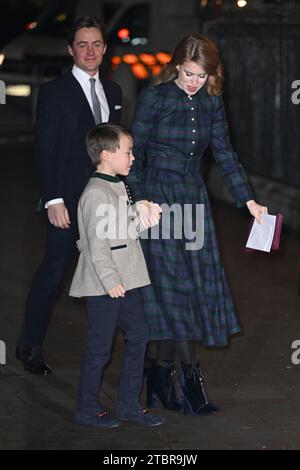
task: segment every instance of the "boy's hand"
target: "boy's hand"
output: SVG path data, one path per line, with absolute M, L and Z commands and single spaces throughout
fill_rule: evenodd
M 58 203 L 56 204 L 50 205 L 47 210 L 48 218 L 51 224 L 57 227 L 62 229 L 69 228 L 69 226 L 71 222 L 69 216 L 68 211 L 64 203 Z
M 123 285 L 120 284 L 109 290 L 108 291 L 108 295 L 112 298 L 124 297 L 125 295 L 125 289 Z
M 142 224 L 145 228 L 149 228 L 153 226 L 158 224 L 160 219 L 162 210 L 158 204 L 144 200 L 136 202 L 136 207 Z

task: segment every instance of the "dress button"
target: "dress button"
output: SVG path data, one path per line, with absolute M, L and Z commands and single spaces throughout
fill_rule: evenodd
M 194 129 L 191 131 L 194 133 L 197 131 Z
M 196 118 L 191 118 L 192 121 L 196 120 L 194 119 Z
M 192 152 L 189 154 L 192 156 L 195 154 Z
M 191 107 L 192 112 L 194 109 L 194 107 Z
M 195 141 L 192 141 L 192 144 L 195 144 Z

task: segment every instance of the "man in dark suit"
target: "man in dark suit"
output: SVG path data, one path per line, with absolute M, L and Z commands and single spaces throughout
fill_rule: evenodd
M 78 238 L 77 217 L 77 204 L 82 191 L 90 177 L 93 170 L 85 145 L 85 138 L 88 130 L 101 122 L 111 122 L 119 125 L 121 118 L 121 89 L 115 82 L 99 78 L 99 68 L 106 50 L 106 38 L 104 26 L 98 19 L 88 17 L 78 19 L 71 32 L 68 43 L 68 50 L 74 61 L 74 65 L 72 71 L 42 86 L 39 93 L 36 117 L 36 151 L 41 190 L 42 205 L 47 212 L 47 237 L 45 255 L 34 276 L 26 303 L 23 322 L 16 350 L 16 356 L 22 363 L 25 369 L 38 375 L 48 375 L 52 371 L 42 358 L 41 349 L 51 316 L 53 304 L 56 298 L 59 286 L 66 270 L 74 259 L 76 252 L 76 242 Z

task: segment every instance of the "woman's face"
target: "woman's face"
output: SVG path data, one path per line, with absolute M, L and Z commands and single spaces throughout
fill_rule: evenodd
M 203 87 L 208 77 L 208 75 L 205 71 L 202 66 L 195 62 L 191 61 L 187 61 L 180 65 L 177 65 L 178 75 L 177 79 L 175 81 L 177 85 L 181 88 L 189 95 L 193 95 L 199 91 L 199 89 Z

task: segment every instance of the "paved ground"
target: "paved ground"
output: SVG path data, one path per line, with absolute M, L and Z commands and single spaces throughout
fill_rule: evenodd
M 39 217 L 34 214 L 34 207 L 38 194 L 33 166 L 31 143 L 19 145 L 1 146 L 1 199 L 2 203 L 0 289 L 1 312 L 0 323 L 0 340 L 5 341 L 7 348 L 6 365 L 0 365 L 0 449 L 262 449 L 300 449 L 300 367 L 291 363 L 291 343 L 300 338 L 300 311 L 297 293 L 299 244 L 295 233 L 284 232 L 281 253 L 244 253 L 243 249 L 248 229 L 248 218 L 245 212 L 228 206 L 214 205 L 222 254 L 243 326 L 243 333 L 232 339 L 230 347 L 210 350 L 200 347 L 198 351 L 209 386 L 209 394 L 222 410 L 220 415 L 205 417 L 185 417 L 179 412 L 160 411 L 167 419 L 166 425 L 153 429 L 145 429 L 133 424 L 125 424 L 114 430 L 83 429 L 73 425 L 71 421 L 81 358 L 84 344 L 85 316 L 83 304 L 67 297 L 68 278 L 57 305 L 44 348 L 46 359 L 55 371 L 50 377 L 37 377 L 26 374 L 14 357 L 15 343 L 21 320 L 23 303 L 34 270 L 41 256 L 43 247 L 44 227 Z M 102 400 L 108 407 L 112 407 L 116 394 L 115 390 L 121 363 L 122 338 L 117 336 L 112 361 L 106 370 Z

